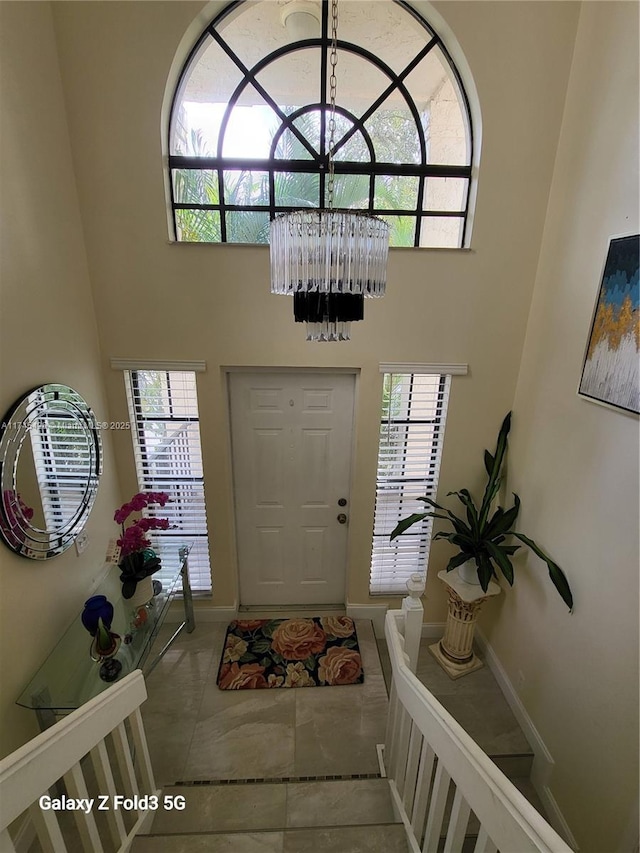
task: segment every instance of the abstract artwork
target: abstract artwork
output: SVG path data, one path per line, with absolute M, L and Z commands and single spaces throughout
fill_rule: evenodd
M 640 235 L 611 238 L 585 356 L 581 380 L 578 393 L 593 400 L 631 412 L 640 413 L 640 300 L 639 274 Z

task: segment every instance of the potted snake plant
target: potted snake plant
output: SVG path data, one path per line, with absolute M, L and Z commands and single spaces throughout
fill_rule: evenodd
M 481 504 L 477 506 L 469 491 L 465 489 L 448 493 L 458 499 L 465 509 L 464 518 L 427 497 L 417 498 L 435 510 L 415 513 L 400 521 L 390 536 L 391 541 L 416 524 L 429 517 L 447 522 L 452 529 L 435 533 L 433 540 L 445 539 L 457 548 L 457 552 L 449 561 L 446 570 L 451 571 L 459 567 L 470 568 L 477 579 L 471 579 L 486 592 L 492 577 L 498 577 L 498 569 L 511 586 L 514 581 L 514 571 L 511 558 L 521 546 L 508 543 L 508 537 L 515 537 L 546 563 L 552 583 L 571 612 L 573 605 L 573 599 L 570 587 L 564 572 L 533 540 L 514 529 L 520 506 L 520 498 L 514 493 L 514 505 L 508 509 L 499 506 L 492 512 L 492 505 L 497 495 L 502 481 L 501 473 L 507 447 L 507 438 L 511 423 L 510 411 L 501 425 L 494 455 L 485 449 L 484 462 L 488 478 Z

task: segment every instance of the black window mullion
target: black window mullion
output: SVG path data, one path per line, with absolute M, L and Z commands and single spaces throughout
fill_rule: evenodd
M 253 69 L 249 69 L 214 28 L 210 27 L 209 32 L 220 46 L 243 74 L 244 78 L 238 85 L 232 97 L 235 103 L 241 91 L 250 83 L 280 118 L 298 138 L 303 145 L 307 148 L 313 157 L 317 156 L 312 147 L 262 85 L 256 80 L 255 76 L 267 63 L 263 60 L 255 65 Z M 280 55 L 283 51 L 275 51 L 273 55 Z
M 277 171 L 317 173 L 317 168 L 313 160 L 287 160 L 276 158 L 238 158 L 198 157 L 178 155 L 172 155 L 169 160 L 170 167 L 175 169 L 208 170 L 222 169 L 258 172 L 273 169 Z M 460 178 L 467 179 L 471 178 L 471 166 L 409 163 L 396 163 L 376 160 L 371 162 L 347 160 L 338 160 L 334 163 L 336 173 L 369 175 L 373 171 L 375 175 L 390 176 Z M 352 121 L 352 115 L 341 108 L 337 111 Z M 373 144 L 369 135 L 365 130 L 365 140 Z M 178 202 L 175 207 L 181 207 Z
M 195 170 L 217 169 L 219 205 L 177 203 L 173 177 L 170 173 L 170 197 L 174 218 L 174 232 L 177 240 L 179 232 L 177 211 L 191 211 L 196 228 L 193 235 L 196 240 L 217 239 L 217 231 L 210 237 L 197 232 L 198 211 L 213 211 L 220 215 L 220 242 L 228 242 L 230 235 L 228 217 L 234 211 L 265 212 L 271 220 L 279 213 L 298 210 L 300 206 L 278 205 L 275 198 L 276 172 L 291 172 L 318 175 L 320 208 L 326 205 L 328 78 L 328 58 L 331 45 L 329 0 L 321 0 L 321 36 L 283 45 L 265 55 L 249 68 L 223 36 L 220 26 L 231 10 L 240 9 L 242 2 L 230 3 L 206 29 L 191 52 L 181 72 L 172 103 L 172 127 L 184 82 L 206 37 L 213 40 L 243 75 L 228 101 L 219 130 L 217 157 L 169 155 L 169 168 Z M 419 247 L 425 217 L 461 218 L 460 245 L 466 244 L 470 203 L 471 164 L 473 160 L 473 131 L 468 99 L 459 72 L 439 37 L 421 16 L 403 0 L 394 0 L 421 25 L 428 35 L 423 46 L 397 72 L 382 59 L 359 42 L 338 41 L 338 49 L 343 55 L 352 54 L 369 63 L 388 79 L 383 90 L 358 117 L 338 105 L 337 111 L 352 124 L 335 145 L 335 154 L 356 134 L 361 133 L 369 152 L 370 162 L 335 161 L 335 175 L 362 176 L 368 177 L 368 198 L 363 207 L 371 214 L 392 217 L 413 217 L 413 247 Z M 469 165 L 428 165 L 427 160 L 427 144 L 420 112 L 407 86 L 407 78 L 436 46 L 442 52 L 443 60 L 455 80 L 457 95 L 461 102 L 470 139 Z M 269 158 L 257 160 L 222 157 L 226 130 L 231 113 L 241 94 L 249 88 L 255 91 L 273 111 L 281 123 L 274 137 Z M 319 105 L 304 105 L 293 112 L 285 112 L 258 79 L 264 69 L 296 51 L 310 48 L 319 49 L 320 77 Z M 419 163 L 377 163 L 375 149 L 365 124 L 395 90 L 399 92 L 413 120 L 420 150 Z M 230 169 L 266 171 L 269 196 L 267 204 L 227 205 L 224 192 L 225 171 Z M 430 177 L 462 178 L 468 180 L 464 207 L 462 211 L 423 210 L 425 181 Z M 418 190 L 415 209 L 378 209 L 375 203 L 376 179 L 378 178 L 413 177 L 418 179 Z M 290 161 L 274 157 L 277 140 L 288 129 L 305 148 L 312 158 L 304 161 Z M 315 150 L 295 124 L 296 117 L 312 109 L 318 109 L 320 128 L 319 151 Z

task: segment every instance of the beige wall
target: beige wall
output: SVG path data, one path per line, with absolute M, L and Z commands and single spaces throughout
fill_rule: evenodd
M 46 3 L 0 3 L 0 76 L 1 96 L 0 217 L 0 417 L 24 391 L 48 381 L 68 383 L 86 398 L 100 421 L 109 419 L 102 382 L 99 348 L 71 158 L 50 8 Z M 35 733 L 35 715 L 13 703 L 81 606 L 96 577 L 101 572 L 107 539 L 116 532 L 111 516 L 120 496 L 108 434 L 105 438 L 105 470 L 94 509 L 87 525 L 90 545 L 80 558 L 73 549 L 45 563 L 21 558 L 0 544 L 0 754 L 7 754 Z
M 268 248 L 168 244 L 159 125 L 165 86 L 180 40 L 202 6 L 194 3 L 55 3 L 54 14 L 75 166 L 112 418 L 126 418 L 122 376 L 108 370 L 108 357 L 206 360 L 209 371 L 198 378 L 216 606 L 234 603 L 236 582 L 226 404 L 220 366 L 233 365 L 352 367 L 362 370 L 356 416 L 357 444 L 354 462 L 350 534 L 349 601 L 368 602 L 368 581 L 381 384 L 378 362 L 469 362 L 471 375 L 454 381 L 442 474 L 443 492 L 469 479 L 469 470 L 481 475 L 481 452 L 512 403 L 543 224 L 579 8 L 574 3 L 443 3 L 438 7 L 460 39 L 479 91 L 484 127 L 482 166 L 472 252 L 392 250 L 387 297 L 366 305 L 366 322 L 354 328 L 352 342 L 333 346 L 306 344 L 302 328 L 293 325 L 291 301 L 270 295 Z M 128 435 L 114 436 L 123 484 L 131 483 L 132 461 Z M 445 601 L 438 582 L 429 579 L 427 619 L 443 620 Z M 441 566 L 445 551 L 434 551 L 434 568 Z
M 638 5 L 634 3 L 585 3 L 582 9 L 559 149 L 514 409 L 512 448 L 509 460 L 509 488 L 520 494 L 523 504 L 520 528 L 545 546 L 569 575 L 575 597 L 575 612 L 570 616 L 548 580 L 545 566 L 535 559 L 519 561 L 516 586 L 491 611 L 489 639 L 515 685 L 524 676 L 521 698 L 557 764 L 550 787 L 582 850 L 597 853 L 632 849 L 620 843 L 638 795 L 638 418 L 580 399 L 576 394 L 586 340 L 610 235 L 639 232 L 638 115 Z
M 608 235 L 637 227 L 636 176 L 628 174 L 635 140 L 619 131 L 638 127 L 629 100 L 633 62 L 624 58 L 634 4 L 585 3 L 558 164 L 554 166 L 580 7 L 576 2 L 441 2 L 436 8 L 456 36 L 472 72 L 482 108 L 482 162 L 471 252 L 392 250 L 387 297 L 366 305 L 366 322 L 354 327 L 352 343 L 322 346 L 304 343 L 302 329 L 292 323 L 290 300 L 269 294 L 268 249 L 261 247 L 169 245 L 167 237 L 160 129 L 164 90 L 178 46 L 202 4 L 133 2 L 52 3 L 57 59 L 47 4 L 0 2 L 3 70 L 2 183 L 2 406 L 34 383 L 59 378 L 81 391 L 102 419 L 127 419 L 122 376 L 109 369 L 109 357 L 207 360 L 208 372 L 198 377 L 216 605 L 234 603 L 236 584 L 226 406 L 222 368 L 226 365 L 359 368 L 360 372 L 350 534 L 349 600 L 366 604 L 380 395 L 379 362 L 469 362 L 470 374 L 453 381 L 440 491 L 482 484 L 481 450 L 491 445 L 502 417 L 516 398 L 510 473 L 523 499 L 523 529 L 546 544 L 572 577 L 577 611 L 571 618 L 538 567 L 519 565 L 518 585 L 487 613 L 485 625 L 510 677 L 525 676 L 522 697 L 556 760 L 553 792 L 585 849 L 598 849 L 593 839 L 617 840 L 633 791 L 632 710 L 638 689 L 611 655 L 612 644 L 637 650 L 637 493 L 632 482 L 635 420 L 575 398 L 584 341 Z M 91 546 L 81 559 L 73 551 L 41 566 L 2 552 L 2 709 L 5 750 L 28 737 L 30 714 L 13 708 L 13 699 L 84 598 L 113 529 L 117 469 L 125 494 L 135 487 L 129 435 L 119 433 L 107 447 L 106 473 L 89 526 Z M 445 600 L 435 576 L 449 553 L 443 545 L 433 549 L 426 603 L 427 622 L 444 620 Z M 523 365 L 518 375 L 537 270 L 538 275 Z M 551 181 L 555 177 L 540 265 L 539 256 Z M 599 777 L 592 778 L 587 763 L 595 753 Z M 20 319 L 29 314 L 28 347 Z M 71 140 L 71 164 L 62 96 Z

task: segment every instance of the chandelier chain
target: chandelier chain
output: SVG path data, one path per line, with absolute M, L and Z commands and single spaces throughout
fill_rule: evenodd
M 327 184 L 328 208 L 333 209 L 333 202 L 335 175 L 334 154 L 336 131 L 336 95 L 337 85 L 336 68 L 338 59 L 337 54 L 337 31 L 338 15 L 337 0 L 332 0 L 331 5 L 332 26 L 331 35 L 331 48 L 329 60 L 331 67 L 329 81 L 330 107 L 328 126 L 329 132 L 328 155 L 328 179 Z

